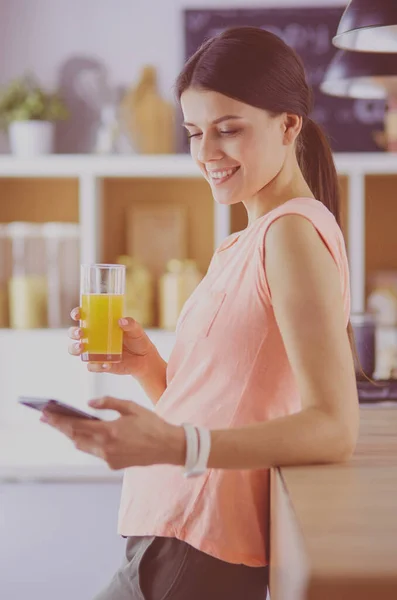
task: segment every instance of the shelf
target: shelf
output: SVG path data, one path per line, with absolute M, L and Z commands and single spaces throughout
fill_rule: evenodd
M 87 175 L 102 177 L 192 177 L 200 175 L 199 169 L 188 154 L 164 155 L 111 155 L 107 156 L 87 155 L 50 155 L 31 159 L 19 158 L 4 154 L 0 156 L 0 177 L 77 177 Z M 352 173 L 385 174 L 396 173 L 397 167 L 397 153 L 379 152 L 377 153 L 334 153 L 334 159 L 338 172 L 342 175 L 348 175 Z
M 397 153 L 387 152 L 379 152 L 375 153 L 334 153 L 333 157 L 337 170 L 340 175 L 347 175 L 355 173 L 361 173 L 378 175 L 379 174 L 395 174 L 397 171 Z
M 87 175 L 98 177 L 193 177 L 200 175 L 200 171 L 189 155 L 112 155 L 106 156 L 88 155 L 64 155 L 58 154 L 38 157 L 30 159 L 18 158 L 7 155 L 0 155 L 0 177 L 77 177 Z

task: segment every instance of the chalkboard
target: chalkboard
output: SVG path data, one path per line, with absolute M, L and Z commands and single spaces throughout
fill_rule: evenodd
M 337 50 L 332 43 L 332 38 L 335 34 L 344 8 L 332 8 L 292 8 L 272 9 L 188 10 L 184 11 L 185 34 L 185 58 L 189 58 L 204 41 L 229 27 L 246 25 L 260 27 L 276 34 L 297 51 L 304 63 L 308 81 L 313 88 L 314 98 L 314 108 L 311 117 L 323 126 L 330 139 L 333 152 L 372 152 L 380 150 L 373 138 L 374 131 L 384 129 L 385 102 L 381 100 L 363 100 L 344 98 L 338 98 L 326 95 L 320 91 L 319 87 L 326 69 Z

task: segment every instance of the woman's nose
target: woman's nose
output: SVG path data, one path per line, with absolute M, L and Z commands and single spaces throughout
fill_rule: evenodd
M 197 157 L 200 162 L 204 163 L 209 162 L 212 160 L 219 160 L 222 156 L 222 152 L 216 141 L 217 140 L 211 140 L 204 137 L 200 140 L 200 145 Z

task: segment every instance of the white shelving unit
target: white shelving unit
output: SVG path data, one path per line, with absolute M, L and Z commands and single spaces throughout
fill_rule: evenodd
M 2 394 L 0 405 L 0 425 L 6 423 L 30 425 L 35 416 L 26 409 L 15 406 L 15 398 L 19 393 L 52 395 L 84 407 L 89 398 L 108 393 L 120 397 L 130 398 L 145 403 L 146 399 L 139 387 L 129 378 L 89 374 L 84 366 L 67 354 L 67 339 L 65 331 L 31 331 L 19 332 L 0 329 L 0 378 Z M 190 180 L 202 178 L 199 170 L 188 155 L 156 156 L 127 156 L 56 155 L 31 159 L 19 159 L 9 156 L 0 156 L 0 179 L 70 178 L 78 181 L 78 215 L 81 227 L 81 261 L 93 262 L 100 260 L 103 207 L 102 188 L 106 179 L 167 179 Z M 377 153 L 373 154 L 336 154 L 334 158 L 338 173 L 348 178 L 348 245 L 351 274 L 352 310 L 358 312 L 364 310 L 365 296 L 365 180 L 368 175 L 397 175 L 397 154 Z M 232 214 L 229 207 L 214 204 L 213 247 L 217 246 L 231 232 Z M 153 329 L 149 334 L 166 360 L 174 343 L 173 334 Z
M 188 155 L 144 156 L 133 155 L 129 156 L 55 155 L 30 159 L 16 159 L 8 156 L 0 157 L 0 177 L 15 178 L 66 178 L 77 178 L 79 182 L 79 211 L 82 234 L 81 255 L 82 261 L 96 261 L 99 255 L 102 206 L 101 185 L 104 178 L 197 178 L 201 176 L 199 170 Z M 349 225 L 349 255 L 351 274 L 352 310 L 358 312 L 364 310 L 365 252 L 365 176 L 371 175 L 397 174 L 397 153 L 373 153 L 351 154 L 335 154 L 334 158 L 338 173 L 348 177 L 349 185 L 348 219 Z M 218 245 L 230 232 L 230 207 L 214 204 L 214 246 Z

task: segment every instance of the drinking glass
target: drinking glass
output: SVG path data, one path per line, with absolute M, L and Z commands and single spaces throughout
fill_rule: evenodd
M 81 313 L 80 326 L 83 332 L 82 341 L 83 345 L 82 360 L 86 362 L 120 362 L 122 357 L 122 351 L 123 333 L 118 323 L 124 312 L 125 282 L 125 266 L 117 264 L 82 264 L 81 268 L 80 291 L 80 301 Z

